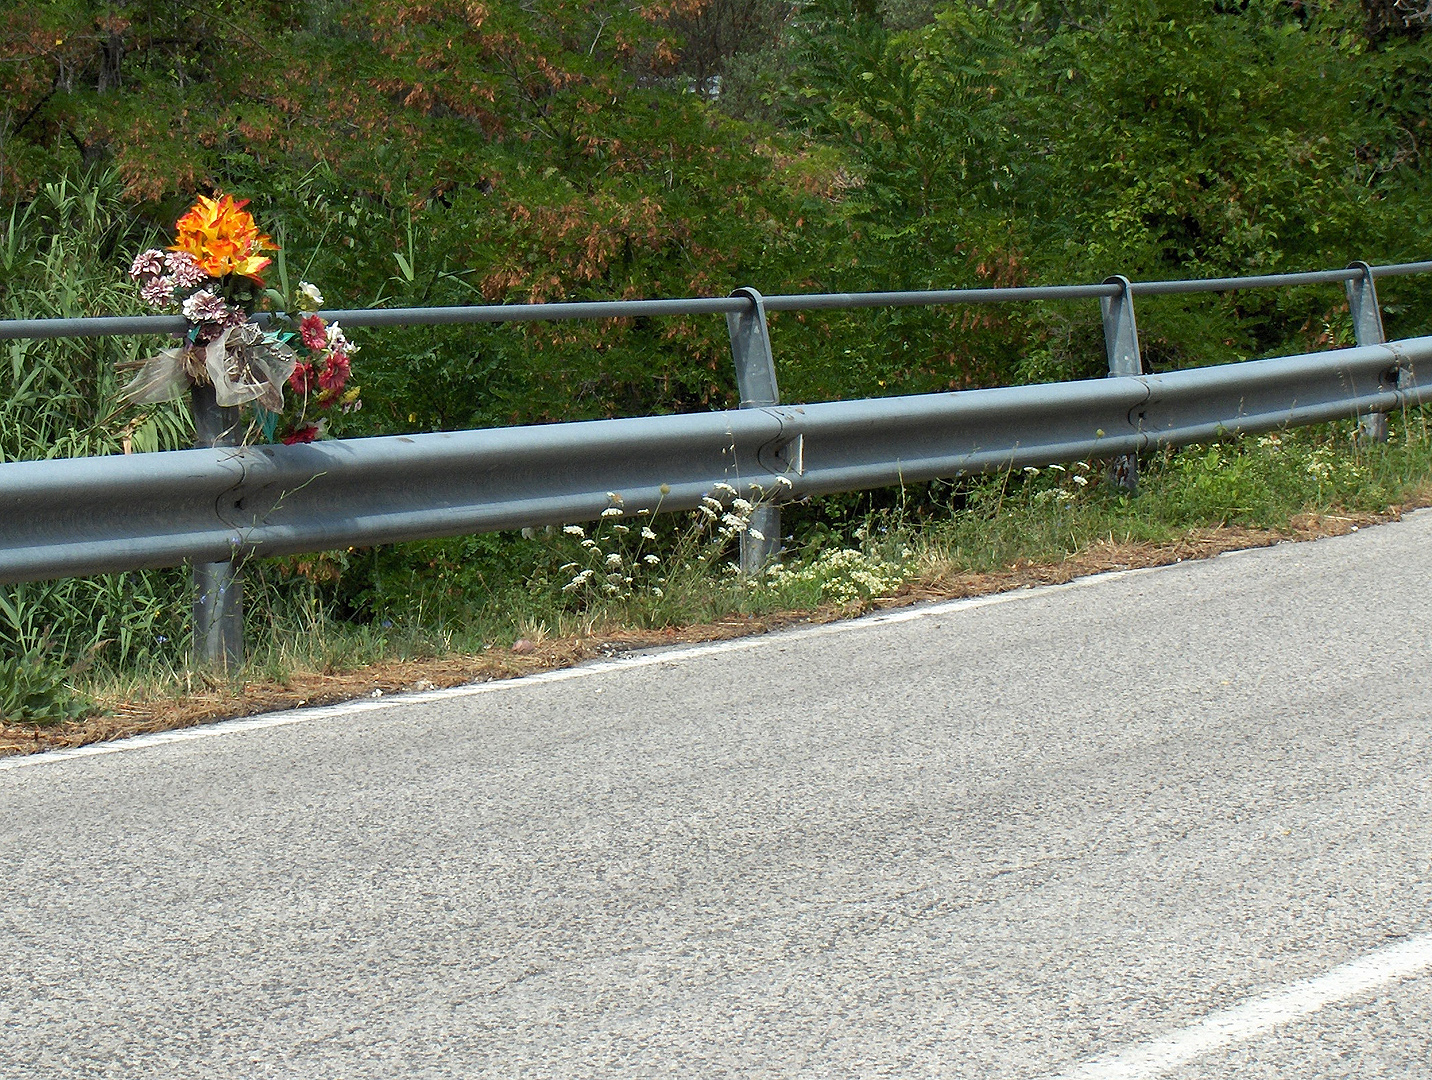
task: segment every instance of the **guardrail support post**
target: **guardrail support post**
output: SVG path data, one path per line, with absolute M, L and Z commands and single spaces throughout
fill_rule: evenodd
M 233 562 L 192 563 L 193 599 L 193 659 L 196 666 L 236 670 L 244 661 L 242 580 Z M 198 449 L 238 445 L 240 441 L 240 408 L 217 406 L 213 385 L 195 385 L 190 393 L 195 427 L 194 447 Z
M 1349 280 L 1345 283 L 1357 346 L 1382 345 L 1386 341 L 1371 267 L 1363 261 L 1353 261 L 1348 268 L 1360 271 L 1361 277 Z M 1386 442 L 1388 437 L 1388 421 L 1386 413 L 1371 413 L 1362 415 L 1359 426 L 1359 438 L 1375 442 Z
M 739 288 L 731 294 L 751 301 L 751 309 L 744 312 L 727 314 L 727 323 L 740 398 L 739 407 L 743 409 L 771 407 L 779 404 L 779 393 L 763 298 L 755 288 Z M 779 505 L 758 505 L 752 515 L 748 529 L 740 538 L 740 569 L 743 577 L 759 573 L 780 550 L 781 514 Z
M 1116 275 L 1105 279 L 1104 284 L 1118 285 L 1121 291 L 1116 296 L 1100 298 L 1109 374 L 1113 376 L 1142 375 L 1143 368 L 1138 339 L 1130 280 L 1124 276 Z M 1137 490 L 1138 471 L 1137 456 L 1132 453 L 1113 458 L 1110 469 L 1110 482 L 1131 494 Z

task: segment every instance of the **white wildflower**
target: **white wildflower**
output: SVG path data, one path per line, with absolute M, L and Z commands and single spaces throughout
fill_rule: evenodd
M 776 478 L 777 483 L 789 489 L 793 487 L 793 482 L 783 475 Z
M 723 482 L 719 482 L 713 485 L 713 492 L 723 492 L 731 496 L 735 496 L 738 494 L 736 489 L 730 485 Z
M 595 541 L 589 538 L 588 538 L 581 541 L 581 546 L 590 550 L 597 549 L 597 545 Z
M 617 492 L 610 491 L 605 494 L 609 501 L 618 506 L 624 505 L 624 498 Z
M 657 565 L 660 561 L 659 557 L 654 554 L 648 554 L 643 557 L 643 562 L 649 565 Z
M 752 503 L 747 500 L 740 498 L 735 498 L 732 503 L 733 509 L 741 513 L 750 513 L 754 508 Z
M 610 567 L 619 567 L 622 563 L 622 558 L 620 554 L 616 553 L 610 553 L 605 560 L 605 564 Z
M 1080 475 L 1074 475 L 1072 478 L 1075 484 L 1081 487 L 1086 486 L 1089 482 L 1086 476 Z
M 619 517 L 623 515 L 623 510 L 615 506 L 604 509 L 601 513 L 601 518 L 615 517 Z
M 748 535 L 753 539 L 757 541 L 763 541 L 766 539 L 763 533 L 753 527 L 747 530 Z
M 643 526 L 640 535 L 642 539 L 655 541 L 657 539 L 657 535 L 651 528 Z
M 584 529 L 578 525 L 567 525 L 562 528 L 565 534 L 581 537 L 585 535 Z
M 724 509 L 724 504 L 708 495 L 703 497 L 701 501 L 703 506 L 715 510 L 720 510 Z

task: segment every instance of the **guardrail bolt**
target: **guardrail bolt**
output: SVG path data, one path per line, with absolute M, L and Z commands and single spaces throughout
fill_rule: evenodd
M 197 667 L 238 670 L 244 658 L 242 579 L 234 562 L 192 563 L 193 601 L 193 661 Z M 241 433 L 240 408 L 217 405 L 213 385 L 195 385 L 190 393 L 195 427 L 194 447 L 200 449 L 239 445 Z
M 1120 274 L 1106 278 L 1104 284 L 1119 286 L 1120 291 L 1117 295 L 1100 298 L 1109 376 L 1135 376 L 1144 374 L 1138 338 L 1130 280 Z M 1138 480 L 1138 464 L 1136 454 L 1130 453 L 1113 458 L 1109 471 L 1109 479 L 1111 484 L 1131 494 L 1136 492 Z
M 740 400 L 741 409 L 774 407 L 779 404 L 779 393 L 763 298 L 755 288 L 739 288 L 731 294 L 752 301 L 749 311 L 727 314 L 727 322 Z M 748 530 L 740 536 L 740 569 L 743 576 L 758 574 L 780 552 L 781 512 L 777 505 L 761 505 L 754 511 L 748 527 L 760 535 L 760 540 Z
M 1358 346 L 1381 345 L 1386 341 L 1372 269 L 1366 262 L 1355 261 L 1349 264 L 1349 269 L 1360 270 L 1360 277 L 1349 279 L 1345 284 L 1355 335 L 1355 341 Z M 1375 442 L 1386 442 L 1388 438 L 1388 421 L 1386 413 L 1369 413 L 1361 417 L 1358 435 L 1360 439 Z

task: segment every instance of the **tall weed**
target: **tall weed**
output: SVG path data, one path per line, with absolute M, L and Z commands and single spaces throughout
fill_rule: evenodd
M 155 451 L 190 445 L 192 424 L 180 402 L 134 409 L 121 404 L 118 393 L 123 377 L 115 365 L 146 355 L 164 343 L 162 339 L 123 337 L 5 341 L 0 356 L 0 460 L 11 461 Z M 113 172 L 97 172 L 75 180 L 65 178 L 43 185 L 32 200 L 0 214 L 0 319 L 42 319 L 143 313 L 123 270 L 151 236 L 124 199 L 122 184 Z M 184 648 L 186 588 L 182 571 L 152 571 L 0 587 L 0 696 L 11 691 L 6 709 L 20 710 L 19 700 L 33 700 L 36 664 L 66 671 L 77 663 L 119 665 Z

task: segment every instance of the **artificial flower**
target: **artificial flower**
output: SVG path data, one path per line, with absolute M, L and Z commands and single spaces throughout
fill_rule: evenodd
M 158 277 L 163 273 L 163 262 L 166 254 L 158 249 L 150 249 L 142 252 L 134 258 L 129 271 L 130 277 L 136 280 Z
M 316 315 L 311 314 L 304 316 L 300 323 L 300 337 L 305 346 L 314 351 L 322 351 L 327 349 L 328 345 L 325 321 Z
M 182 314 L 192 323 L 226 323 L 231 310 L 221 297 L 206 288 L 195 292 L 185 299 L 182 305 Z
M 243 209 L 249 200 L 235 200 L 231 195 L 223 195 L 216 199 L 200 196 L 192 208 L 179 219 L 176 228 L 176 242 L 169 250 L 188 252 L 207 275 L 218 278 L 233 274 L 249 278 L 262 286 L 261 272 L 273 261 L 260 253 L 277 249 L 270 236 L 260 232 L 252 215 Z
M 314 364 L 306 361 L 297 364 L 290 376 L 289 383 L 296 394 L 305 397 L 313 393 L 318 384 L 318 379 Z
M 319 438 L 322 432 L 321 424 L 310 423 L 301 426 L 283 436 L 281 441 L 287 445 L 303 444 L 310 443 Z
M 174 287 L 172 280 L 162 276 L 149 278 L 141 287 L 141 297 L 149 304 L 154 307 L 163 307 L 172 303 Z
M 307 311 L 317 311 L 324 303 L 324 297 L 316 286 L 306 281 L 301 281 L 298 286 L 297 299 L 300 310 Z
M 323 371 L 318 375 L 318 383 L 322 389 L 332 391 L 342 391 L 351 370 L 349 359 L 346 355 L 340 352 L 334 352 L 328 359 Z
M 173 280 L 177 289 L 187 289 L 202 283 L 208 276 L 191 253 L 185 251 L 169 251 L 165 257 L 165 265 L 168 276 Z

